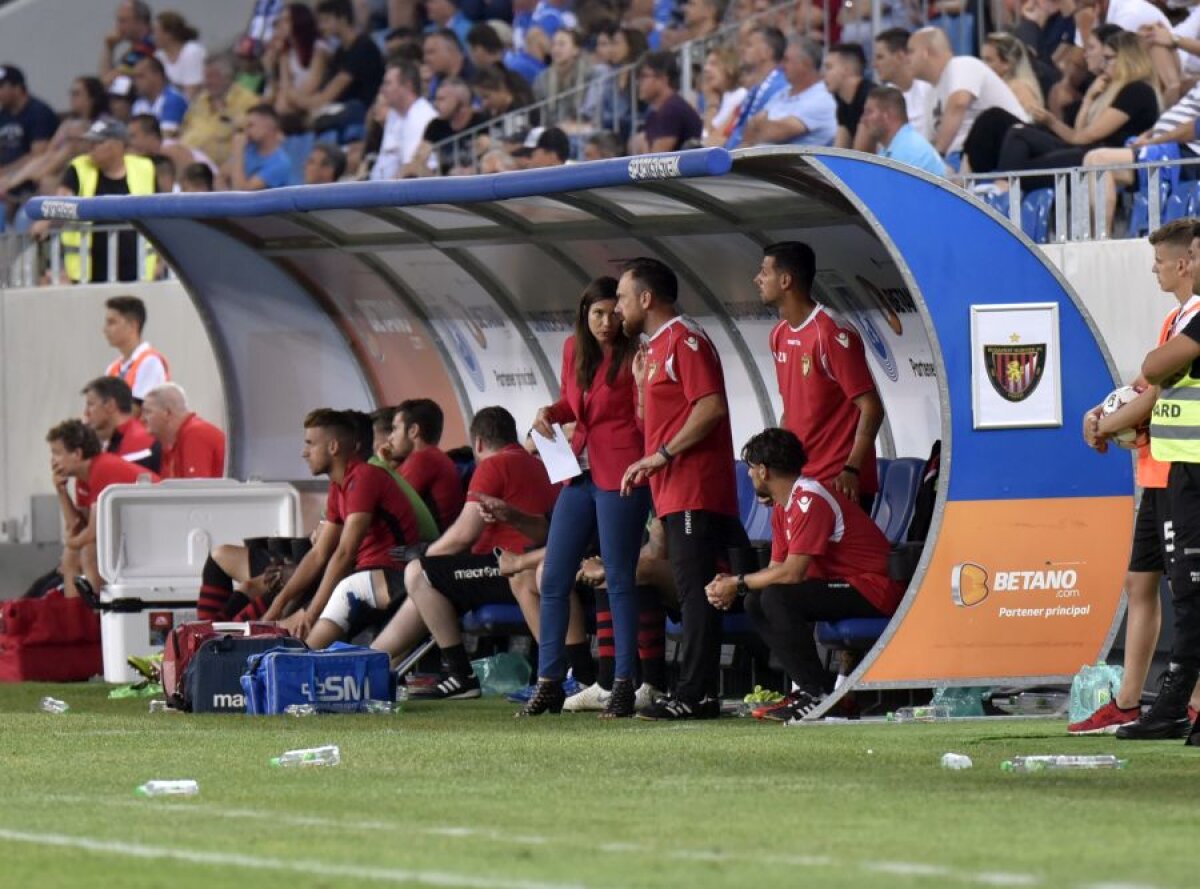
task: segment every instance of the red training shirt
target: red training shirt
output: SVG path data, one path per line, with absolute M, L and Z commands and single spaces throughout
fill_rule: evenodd
M 91 459 L 86 484 L 81 480 L 77 488 L 77 502 L 80 507 L 91 507 L 107 487 L 114 484 L 134 484 L 142 474 L 148 474 L 153 482 L 160 481 L 158 475 L 135 463 L 129 462 L 116 454 L 102 453 Z
M 195 413 L 190 413 L 179 428 L 173 447 L 168 448 L 164 445 L 162 451 L 162 475 L 163 479 L 180 478 L 221 478 L 224 474 L 225 450 L 225 435 L 219 428 L 198 417 Z
M 430 508 L 439 530 L 444 531 L 457 519 L 465 500 L 461 476 L 453 461 L 437 447 L 427 447 L 409 454 L 399 466 L 398 472 L 417 492 Z
M 649 340 L 648 347 L 644 403 L 645 453 L 649 456 L 668 443 L 684 425 L 695 403 L 709 394 L 726 395 L 721 362 L 716 349 L 703 330 L 693 319 L 680 315 L 663 325 Z M 731 427 L 728 412 L 703 440 L 673 457 L 666 467 L 650 478 L 650 485 L 656 514 L 660 517 L 687 510 L 702 510 L 733 516 L 738 514 Z
M 363 513 L 372 516 L 369 529 L 359 546 L 355 559 L 355 571 L 389 568 L 402 570 L 405 563 L 393 557 L 393 549 L 420 542 L 419 526 L 409 501 L 386 470 L 355 459 L 348 465 L 341 484 L 331 482 L 326 505 L 326 520 L 343 526 L 351 514 Z
M 480 493 L 501 499 L 523 512 L 536 515 L 548 515 L 553 509 L 560 488 L 549 481 L 541 461 L 513 443 L 479 462 L 471 481 L 467 498 L 468 502 L 478 502 Z M 534 541 L 508 524 L 488 523 L 470 551 L 477 555 L 490 554 L 496 546 L 521 554 L 534 547 Z
M 789 555 L 808 555 L 812 559 L 805 579 L 841 580 L 850 584 L 883 614 L 892 615 L 904 593 L 904 585 L 890 579 L 888 572 L 889 542 L 863 509 L 839 492 L 803 475 L 796 480 L 786 506 L 775 506 L 772 517 L 772 562 L 784 562 Z
M 105 447 L 105 453 L 114 454 L 153 472 L 160 468 L 161 455 L 158 443 L 138 418 L 131 417 L 116 428 Z M 95 500 L 88 490 L 88 483 L 84 480 L 76 480 L 75 502 L 81 509 Z
M 846 464 L 852 450 L 860 412 L 853 399 L 876 389 L 868 367 L 861 335 L 853 328 L 819 304 L 797 329 L 782 321 L 771 331 L 770 340 L 784 412 L 784 426 L 800 439 L 808 459 L 803 470 L 806 477 L 827 481 L 837 478 Z M 873 447 L 859 468 L 860 490 L 868 494 L 879 491 L 875 455 Z

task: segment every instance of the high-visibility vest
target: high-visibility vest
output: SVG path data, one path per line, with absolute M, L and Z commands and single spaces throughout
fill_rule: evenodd
M 91 235 L 76 229 L 63 230 L 61 237 L 65 271 L 70 280 L 77 282 L 81 280 L 82 268 L 81 252 L 91 250 Z M 125 154 L 124 161 L 127 182 L 130 194 L 136 195 L 153 194 L 155 190 L 155 171 L 153 161 L 141 156 Z M 72 160 L 71 167 L 75 169 L 79 183 L 79 197 L 95 197 L 99 182 L 99 171 L 90 155 L 84 154 Z M 154 280 L 158 261 L 152 250 L 147 246 L 142 278 L 146 280 Z
M 130 362 L 129 366 L 122 375 L 121 371 L 122 359 L 119 358 L 113 361 L 107 369 L 105 375 L 109 377 L 121 377 L 128 386 L 133 389 L 139 368 L 144 361 L 152 357 L 156 357 L 162 362 L 166 378 L 169 382 L 170 378 L 169 366 L 166 357 L 153 348 L 146 348 Z
M 1155 460 L 1173 463 L 1200 463 L 1200 377 L 1192 376 L 1192 366 L 1190 365 L 1176 378 L 1164 383 L 1154 408 L 1150 426 L 1151 453 Z

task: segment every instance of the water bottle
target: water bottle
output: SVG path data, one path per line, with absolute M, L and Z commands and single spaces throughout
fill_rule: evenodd
M 152 780 L 138 787 L 135 792 L 139 795 L 145 797 L 172 796 L 193 796 L 199 793 L 198 783 L 194 780 Z
M 365 709 L 367 713 L 374 714 L 393 714 L 400 711 L 400 703 L 386 700 L 379 700 L 371 699 L 366 702 Z
M 334 766 L 340 764 L 340 749 L 335 745 L 327 745 L 321 747 L 289 751 L 270 760 L 270 764 L 275 767 L 322 766 Z
M 153 714 L 154 713 L 167 712 L 169 709 L 167 702 L 163 700 L 154 699 L 149 702 L 149 713 Z
M 941 705 L 927 705 L 923 706 L 904 707 L 887 714 L 887 721 L 892 722 L 931 722 L 948 720 L 951 716 L 949 708 Z
M 948 752 L 943 755 L 941 762 L 942 768 L 952 770 L 963 770 L 973 768 L 973 763 L 970 757 L 966 755 Z
M 1055 770 L 1124 769 L 1128 761 L 1109 754 L 1104 755 L 1049 755 L 1017 756 L 1001 763 L 1001 771 L 1026 773 Z
M 65 702 L 48 696 L 42 698 L 39 705 L 41 711 L 54 714 L 63 714 L 69 711 L 69 705 Z
M 293 704 L 284 708 L 284 713 L 294 717 L 304 717 L 314 715 L 318 712 L 313 705 L 307 704 Z

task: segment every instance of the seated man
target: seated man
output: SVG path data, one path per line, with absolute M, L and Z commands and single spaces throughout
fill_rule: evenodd
M 496 548 L 522 553 L 537 543 L 516 528 L 503 523 L 486 523 L 479 502 L 482 494 L 503 500 L 522 512 L 541 516 L 551 511 L 558 493 L 539 461 L 520 446 L 514 419 L 502 406 L 481 409 L 472 420 L 470 435 L 479 465 L 471 481 L 467 502 L 457 520 L 428 550 L 423 558 L 409 563 L 405 570 L 405 585 L 410 600 L 376 642 L 376 646 L 400 651 L 418 641 L 421 623 L 430 630 L 441 651 L 449 674 L 422 695 L 439 699 L 460 699 L 480 697 L 480 686 L 462 642 L 459 615 L 481 605 L 515 601 L 509 581 L 500 574 Z
M 111 484 L 131 484 L 144 474 L 158 482 L 155 474 L 114 454 L 103 453 L 95 432 L 79 420 L 67 420 L 49 430 L 46 439 L 50 446 L 53 478 L 61 503 L 69 503 L 66 493 L 67 482 L 71 478 L 87 483 L 87 495 L 81 499 L 80 511 L 72 510 L 74 520 L 68 519 L 68 536 L 65 541 L 61 569 L 64 580 L 64 596 L 73 597 L 79 594 L 75 579 L 81 573 L 85 574 L 93 590 L 99 591 L 104 583 L 98 572 L 95 550 L 96 534 L 96 511 L 92 508 L 102 492 Z
M 361 460 L 357 420 L 351 413 L 320 408 L 306 416 L 303 457 L 313 475 L 328 474 L 330 481 L 325 518 L 312 550 L 303 558 L 264 616 L 268 620 L 279 619 L 302 592 L 320 580 L 311 602 L 284 620 L 283 624 L 317 650 L 366 627 L 375 614 L 395 605 L 403 595 L 402 550 L 418 540 L 417 520 L 410 504 L 385 471 Z
M 444 415 L 439 405 L 430 399 L 409 399 L 397 406 L 394 416 L 392 432 L 388 440 L 389 460 L 398 464 L 398 471 L 425 501 L 440 529 L 444 532 L 456 521 L 463 507 L 464 496 L 462 479 L 453 461 L 439 447 L 444 425 Z
M 421 496 L 405 478 L 398 473 L 392 459 L 388 442 L 392 431 L 396 408 L 385 407 L 375 411 L 370 415 L 372 434 L 370 449 L 371 455 L 367 462 L 372 465 L 386 470 L 408 500 L 412 507 L 418 523 L 420 541 L 427 543 L 436 539 L 440 531 L 433 515 Z
M 225 452 L 225 436 L 221 430 L 188 410 L 186 393 L 177 383 L 164 383 L 147 392 L 143 401 L 142 419 L 152 435 L 158 440 L 162 449 L 162 463 L 161 474 L 164 479 L 181 478 L 220 478 L 224 476 Z
M 133 400 L 130 388 L 122 379 L 115 377 L 100 377 L 91 381 L 82 391 L 85 398 L 84 421 L 96 434 L 104 452 L 114 454 L 154 472 L 159 472 L 161 464 L 161 447 L 139 419 L 133 415 Z M 77 480 L 75 505 L 80 506 L 91 498 L 85 480 Z M 64 514 L 68 527 L 73 523 L 73 517 L 64 503 Z
M 709 601 L 715 608 L 728 610 L 740 595 L 757 631 L 797 686 L 776 718 L 798 721 L 818 706 L 826 676 L 813 637 L 811 622 L 842 619 L 891 617 L 904 594 L 904 586 L 888 577 L 889 542 L 867 514 L 840 491 L 802 475 L 807 456 L 799 440 L 791 431 L 772 428 L 751 438 L 741 452 L 758 497 L 774 502 L 772 560 L 767 568 L 739 576 L 717 575 L 706 589 Z

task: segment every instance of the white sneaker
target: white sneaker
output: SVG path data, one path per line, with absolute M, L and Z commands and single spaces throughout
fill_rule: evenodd
M 567 698 L 564 703 L 563 710 L 571 712 L 594 711 L 600 711 L 604 710 L 611 696 L 611 692 L 602 688 L 598 683 L 594 683 L 581 691 Z
M 665 695 L 662 691 L 644 682 L 635 692 L 635 711 L 640 712 L 654 703 Z

